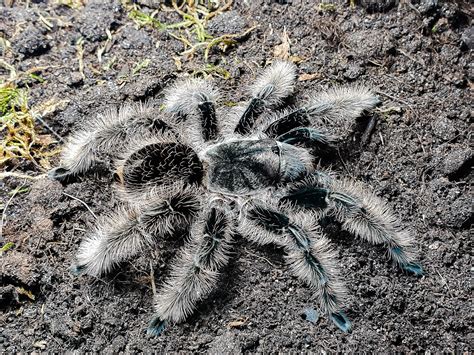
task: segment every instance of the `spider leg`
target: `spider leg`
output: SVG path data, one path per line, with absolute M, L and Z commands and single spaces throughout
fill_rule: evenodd
M 176 185 L 174 192 L 164 193 L 160 198 L 156 198 L 139 207 L 120 207 L 106 217 L 102 217 L 94 231 L 83 240 L 79 248 L 75 264 L 72 271 L 77 274 L 83 273 L 98 277 L 112 270 L 114 266 L 140 253 L 154 245 L 159 237 L 174 235 L 181 226 L 188 226 L 200 209 L 200 201 L 197 196 L 198 190 L 191 188 L 186 188 Z
M 336 87 L 326 92 L 322 92 L 314 95 L 300 108 L 293 108 L 265 117 L 262 123 L 263 127 L 262 132 L 265 136 L 279 140 L 285 139 L 290 144 L 302 144 L 313 143 L 331 146 L 334 140 L 332 136 L 313 126 L 330 125 L 346 126 L 351 123 L 365 110 L 371 109 L 379 102 L 377 97 L 369 90 L 362 86 L 346 86 L 344 87 Z
M 184 135 L 193 147 L 201 147 L 202 143 L 216 139 L 218 135 L 218 125 L 215 106 L 219 95 L 218 91 L 205 80 L 197 79 L 189 79 L 177 83 L 167 91 L 165 98 L 165 110 L 181 118 L 181 124 Z
M 269 205 L 255 205 L 246 212 L 239 225 L 239 232 L 253 242 L 263 245 L 271 243 L 282 246 L 286 253 L 286 261 L 293 274 L 313 289 L 318 300 L 321 311 L 328 315 L 335 324 L 342 330 L 346 332 L 350 330 L 351 324 L 342 310 L 342 305 L 346 298 L 346 289 L 341 281 L 335 259 L 335 255 L 328 241 L 322 234 L 318 226 L 313 223 L 314 216 L 307 213 L 296 213 L 289 208 L 286 214 Z
M 416 275 L 421 275 L 423 270 L 416 260 L 417 256 L 413 249 L 413 239 L 409 233 L 401 227 L 401 223 L 391 211 L 387 204 L 372 193 L 368 192 L 361 184 L 345 179 L 337 179 L 329 174 L 319 172 L 310 176 L 290 189 L 288 194 L 281 198 L 281 202 L 292 205 L 304 210 L 311 210 L 331 215 L 342 224 L 342 228 L 363 239 L 373 244 L 382 244 L 386 246 L 391 259 L 403 269 Z
M 80 175 L 91 169 L 103 155 L 113 156 L 118 153 L 122 147 L 123 140 L 131 136 L 136 135 L 142 137 L 161 133 L 170 128 L 167 123 L 160 119 L 156 108 L 151 103 L 139 104 L 125 105 L 117 109 L 110 110 L 103 114 L 98 116 L 83 126 L 83 128 L 72 134 L 63 150 L 61 166 L 51 170 L 49 173 L 50 178 L 58 180 L 65 180 L 70 177 Z
M 335 87 L 327 91 L 317 93 L 310 98 L 302 110 L 306 111 L 307 115 L 313 120 L 317 119 L 326 124 L 344 125 L 348 122 L 351 122 L 356 118 L 361 115 L 362 112 L 373 108 L 379 103 L 379 99 L 367 88 L 360 85 L 354 86 L 343 86 Z
M 291 130 L 276 137 L 276 140 L 284 143 L 294 145 L 315 146 L 319 146 L 323 148 L 331 147 L 333 143 L 333 139 L 332 137 L 317 129 L 309 127 L 298 127 Z
M 241 135 L 246 135 L 251 131 L 258 116 L 266 109 L 280 105 L 287 96 L 292 93 L 296 76 L 296 68 L 292 63 L 280 61 L 277 61 L 264 70 L 262 74 L 258 76 L 254 85 L 250 89 L 252 99 L 243 107 L 239 107 L 236 111 L 236 116 L 232 121 L 234 133 Z
M 288 132 L 293 129 L 301 127 L 311 127 L 311 122 L 310 118 L 304 108 L 296 108 L 292 107 L 276 113 L 270 114 L 263 118 L 261 124 L 263 133 L 270 138 L 275 138 L 284 134 Z
M 228 263 L 230 256 L 230 249 L 232 240 L 230 216 L 222 209 L 215 207 L 210 207 L 194 224 L 191 229 L 191 240 L 186 244 L 177 257 L 171 270 L 171 274 L 169 278 L 155 297 L 155 314 L 148 328 L 148 333 L 154 335 L 160 334 L 167 322 L 179 322 L 185 320 L 194 310 L 198 301 L 207 296 L 215 286 L 218 280 L 220 270 Z

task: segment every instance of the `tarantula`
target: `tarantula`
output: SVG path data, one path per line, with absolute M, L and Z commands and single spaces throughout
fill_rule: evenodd
M 65 148 L 61 166 L 49 172 L 51 177 L 60 180 L 88 172 L 102 159 L 115 160 L 118 195 L 125 202 L 117 210 L 102 218 L 93 232 L 86 236 L 79 248 L 74 271 L 98 277 L 110 271 L 114 266 L 152 247 L 162 237 L 190 235 L 172 266 L 171 274 L 155 297 L 155 314 L 148 329 L 148 333 L 158 335 L 167 322 L 182 322 L 193 312 L 198 301 L 209 295 L 218 282 L 220 271 L 230 262 L 233 239 L 240 236 L 260 245 L 275 244 L 283 248 L 286 262 L 294 275 L 312 288 L 320 309 L 344 332 L 352 327 L 343 310 L 347 292 L 341 280 L 334 251 L 318 224 L 324 218 L 331 218 L 341 224 L 341 228 L 371 243 L 385 245 L 392 260 L 403 269 L 416 275 L 422 274 L 422 268 L 416 261 L 412 238 L 402 227 L 385 203 L 357 183 L 316 168 L 315 159 L 320 151 L 334 144 L 335 139 L 324 130 L 324 125 L 345 125 L 378 103 L 377 97 L 363 86 L 336 87 L 327 92 L 314 94 L 303 106 L 275 111 L 293 91 L 296 75 L 295 65 L 285 62 L 275 62 L 262 73 L 250 89 L 252 99 L 224 113 L 215 108 L 219 92 L 207 82 L 199 79 L 185 80 L 168 89 L 165 98 L 165 113 L 152 104 L 138 104 L 126 106 L 98 117 L 72 136 Z M 226 120 L 218 120 L 218 115 L 224 115 Z

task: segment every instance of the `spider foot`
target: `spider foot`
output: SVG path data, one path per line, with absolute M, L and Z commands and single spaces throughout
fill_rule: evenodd
M 70 267 L 70 271 L 73 275 L 78 276 L 82 274 L 85 270 L 85 265 L 73 265 Z
M 53 180 L 62 181 L 67 180 L 72 174 L 69 169 L 68 169 L 61 167 L 56 167 L 48 172 L 48 177 Z
M 148 327 L 147 330 L 147 334 L 150 335 L 154 336 L 158 336 L 163 332 L 166 327 L 167 323 L 166 321 L 157 316 L 155 316 L 150 322 Z
M 404 251 L 403 248 L 399 247 L 395 247 L 390 249 L 390 252 L 396 257 L 393 259 L 397 260 L 397 257 L 400 261 L 399 262 L 400 267 L 405 271 L 410 273 L 416 276 L 421 276 L 424 272 L 422 267 L 419 263 L 412 261 L 406 260 L 406 256 Z
M 344 312 L 340 311 L 339 312 L 331 313 L 330 315 L 330 319 L 334 322 L 336 326 L 344 332 L 346 333 L 350 331 L 351 329 L 351 323 L 347 317 Z
M 423 269 L 421 265 L 415 262 L 411 262 L 405 265 L 402 265 L 403 270 L 404 270 L 415 275 L 416 276 L 422 276 L 424 273 Z

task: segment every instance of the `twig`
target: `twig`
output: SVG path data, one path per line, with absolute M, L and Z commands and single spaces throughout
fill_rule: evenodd
M 37 120 L 46 128 L 62 143 L 64 142 L 63 138 L 48 125 L 42 118 L 39 114 L 33 114 L 34 119 Z
M 345 162 L 342 157 L 339 149 L 337 149 L 338 156 L 345 169 L 347 173 L 350 173 L 350 171 L 346 163 Z
M 4 207 L 2 213 L 1 221 L 0 226 L 0 237 L 3 237 L 3 227 L 5 223 L 6 217 L 6 212 L 8 207 L 13 199 L 16 195 L 16 194 L 26 185 L 22 184 L 14 190 L 11 196 Z
M 48 174 L 43 174 L 35 176 L 31 176 L 26 174 L 11 172 L 2 172 L 4 173 L 0 173 L 0 179 L 11 177 L 22 179 L 34 180 L 38 180 L 46 177 L 47 175 Z
M 85 79 L 84 68 L 83 53 L 84 55 L 84 46 L 83 48 L 84 39 L 81 37 L 77 40 L 76 45 L 77 57 L 79 65 L 79 71 L 83 79 Z
M 154 275 L 154 270 L 151 260 L 150 262 L 150 278 L 152 289 L 153 295 L 155 295 L 157 294 Z
M 2 59 L 0 59 L 0 66 L 6 69 L 10 72 L 9 77 L 9 81 L 14 81 L 17 76 L 17 74 L 15 68 L 4 60 Z
M 374 117 L 373 115 L 370 119 L 368 124 L 362 136 L 361 141 L 361 145 L 365 146 L 368 142 L 369 141 L 377 122 L 375 115 Z
M 397 49 L 397 51 L 406 57 L 414 62 L 419 64 L 423 66 L 425 66 L 425 64 L 419 61 L 404 51 L 400 49 Z
M 226 11 L 232 6 L 233 0 L 230 0 L 220 8 L 215 11 L 212 12 L 207 15 L 205 19 L 208 20 L 209 20 L 215 16 L 221 13 Z
M 257 258 L 265 261 L 271 266 L 274 268 L 278 268 L 278 266 L 274 264 L 266 258 L 262 256 L 260 256 L 251 252 L 247 249 L 245 249 L 248 254 Z
M 82 200 L 74 196 L 68 194 L 64 192 L 63 191 L 63 195 L 67 196 L 73 199 L 78 201 L 83 204 L 94 217 L 96 220 L 97 218 L 97 216 L 95 214 L 87 204 Z
M 237 43 L 243 40 L 250 32 L 254 30 L 258 26 L 253 26 L 242 33 L 234 34 L 227 34 L 217 37 L 213 39 L 209 42 L 204 42 L 207 44 L 206 48 L 204 52 L 204 58 L 206 62 L 208 58 L 210 50 L 216 45 L 223 43 L 227 46 L 228 45 Z
M 384 92 L 379 90 L 374 91 L 378 94 L 385 96 L 403 104 L 409 107 L 411 107 L 411 104 L 401 99 Z

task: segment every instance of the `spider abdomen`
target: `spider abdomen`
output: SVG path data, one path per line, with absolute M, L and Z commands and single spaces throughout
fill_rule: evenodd
M 181 179 L 191 182 L 199 182 L 202 176 L 202 165 L 197 155 L 192 149 L 185 145 L 177 143 L 156 143 L 147 145 L 131 155 L 124 165 L 123 170 L 124 183 L 127 188 L 133 188 L 135 186 L 149 183 L 156 184 L 170 184 L 177 180 Z

